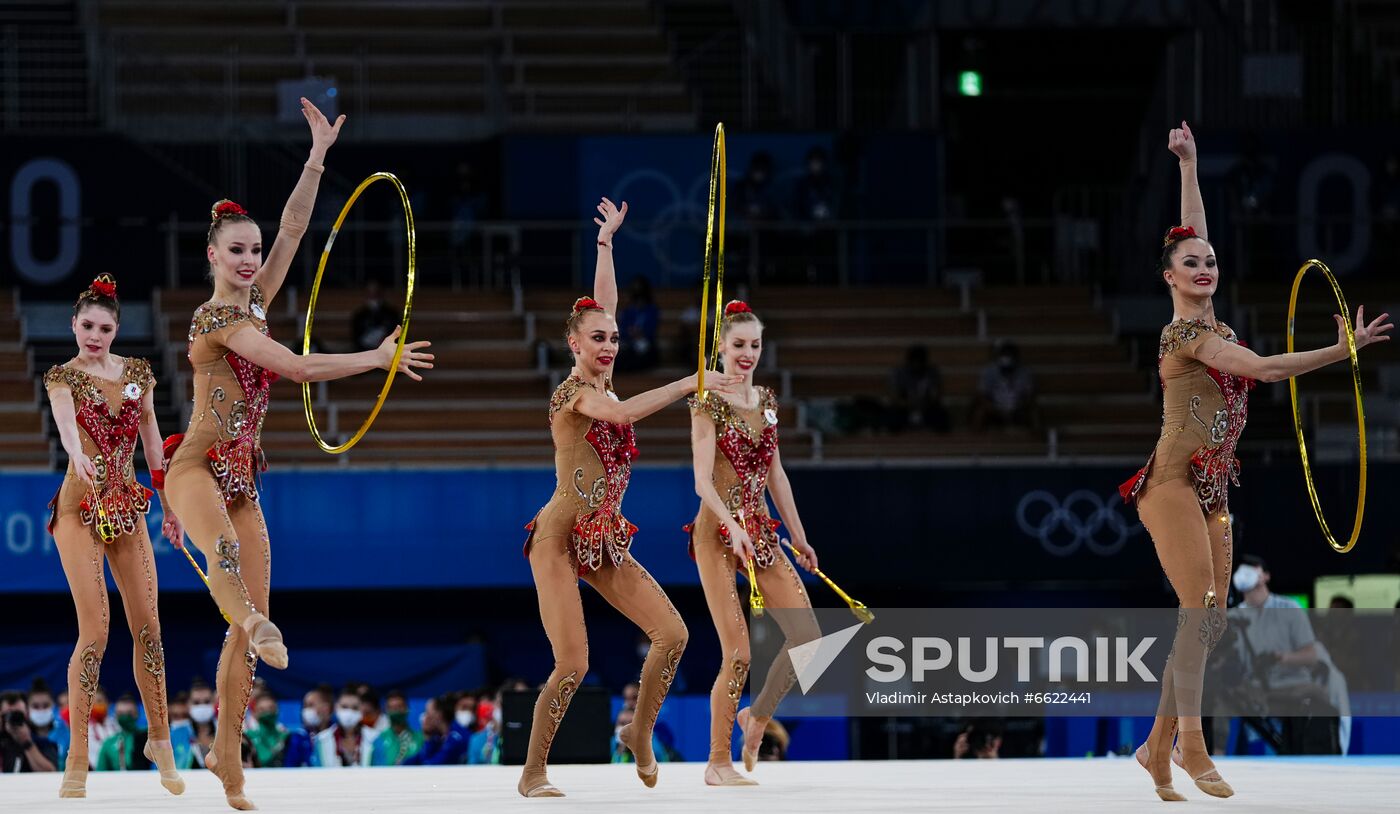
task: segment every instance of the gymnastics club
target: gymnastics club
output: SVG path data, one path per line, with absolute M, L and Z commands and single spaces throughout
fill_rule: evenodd
M 852 612 L 862 623 L 867 624 L 874 621 L 875 616 L 864 604 L 852 598 L 837 585 L 819 569 L 813 569 L 813 573 L 821 579 L 848 604 Z M 787 538 L 782 538 L 781 542 L 791 550 L 793 554 L 801 558 L 802 556 Z
M 207 576 L 190 553 L 186 546 L 182 545 L 178 547 L 188 560 L 191 565 L 203 581 L 207 588 L 210 587 L 209 580 Z M 233 624 L 233 620 L 229 616 L 229 615 L 220 608 L 220 612 L 223 617 L 229 624 Z

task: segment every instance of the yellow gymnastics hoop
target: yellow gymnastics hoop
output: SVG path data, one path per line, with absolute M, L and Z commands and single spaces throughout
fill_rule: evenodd
M 721 121 L 716 126 L 712 150 L 708 202 L 708 209 L 702 283 L 702 296 L 699 325 L 696 399 L 703 402 L 707 394 L 704 384 L 706 368 L 717 363 L 723 310 L 724 244 L 726 197 L 726 155 L 724 125 Z M 707 317 L 709 306 L 711 267 L 712 256 L 715 260 L 715 296 L 713 334 L 711 338 L 711 353 L 707 367 L 706 340 L 710 332 Z
M 1348 553 L 1357 542 L 1361 531 L 1365 504 L 1367 472 L 1366 435 L 1361 380 L 1354 329 L 1347 304 L 1337 280 L 1326 264 L 1317 259 L 1310 259 L 1302 265 L 1295 276 L 1290 297 L 1287 321 L 1287 352 L 1292 353 L 1294 349 L 1295 316 L 1299 287 L 1306 273 L 1312 268 L 1317 268 L 1330 283 L 1343 319 L 1354 385 L 1358 433 L 1359 461 L 1359 485 L 1353 529 L 1349 540 L 1344 545 L 1337 542 L 1324 516 L 1311 470 L 1298 403 L 1296 377 L 1288 378 L 1292 411 L 1306 486 L 1312 507 L 1328 544 L 1339 553 Z
M 313 319 L 323 275 L 329 257 L 340 228 L 353 205 L 364 190 L 376 181 L 387 180 L 396 188 L 404 208 L 408 258 L 407 285 L 399 339 L 386 379 L 375 405 L 361 426 L 349 440 L 338 446 L 331 446 L 322 438 L 315 421 L 309 382 L 302 383 L 303 404 L 308 427 L 314 440 L 323 451 L 332 454 L 344 453 L 357 444 L 370 428 L 386 400 L 396 375 L 407 339 L 414 291 L 416 266 L 414 219 L 405 187 L 396 176 L 387 172 L 376 172 L 361 182 L 346 202 L 334 224 L 322 252 L 313 284 L 305 322 L 302 355 L 310 355 Z

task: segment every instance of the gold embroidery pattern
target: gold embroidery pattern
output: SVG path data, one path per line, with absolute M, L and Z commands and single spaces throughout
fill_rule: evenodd
M 152 697 L 158 719 L 164 721 L 166 714 L 165 685 L 165 662 L 162 643 L 152 637 L 148 624 L 142 627 L 137 638 L 141 645 L 144 670 L 151 676 L 153 683 Z
M 731 662 L 731 670 L 734 677 L 728 682 L 727 689 L 728 698 L 737 704 L 748 678 L 749 663 L 736 657 Z
M 555 390 L 551 397 L 548 409 L 548 419 L 551 426 L 556 415 L 578 392 L 582 387 L 596 388 L 590 383 L 577 376 L 571 375 L 562 382 Z
M 237 306 L 206 302 L 197 309 L 192 319 L 188 337 L 188 341 L 192 342 L 199 336 L 248 320 L 255 320 L 255 324 L 264 334 L 268 333 L 265 321 L 259 320 L 250 313 Z M 250 307 L 256 305 L 260 309 L 264 307 L 264 299 L 260 286 L 254 284 L 250 293 Z
M 86 647 L 80 655 L 81 668 L 78 677 L 79 687 L 85 695 L 90 706 L 98 686 L 101 662 L 101 656 L 97 650 L 95 641 Z
M 556 695 L 550 702 L 548 710 L 549 723 L 543 738 L 543 752 L 547 755 L 558 728 L 577 689 L 577 670 L 560 679 L 556 688 Z

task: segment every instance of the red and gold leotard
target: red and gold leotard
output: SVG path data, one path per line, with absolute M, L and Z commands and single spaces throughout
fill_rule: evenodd
M 261 287 L 253 284 L 248 310 L 232 305 L 205 303 L 196 310 L 189 331 L 188 357 L 194 372 L 194 410 L 186 434 L 168 440 L 167 449 L 176 448 L 169 465 L 171 471 L 190 465 L 208 465 L 227 504 L 242 498 L 257 501 L 256 474 L 267 468 L 259 437 L 268 407 L 271 386 L 280 376 L 249 361 L 226 347 L 226 339 L 239 330 L 251 328 L 269 336 Z
M 708 396 L 703 402 L 693 395 L 687 401 L 692 410 L 704 414 L 716 424 L 716 453 L 713 471 L 713 481 L 717 491 L 728 507 L 732 517 L 741 524 L 752 540 L 755 549 L 754 566 L 764 569 L 777 561 L 780 545 L 776 531 L 781 524 L 769 515 L 765 494 L 770 466 L 778 446 L 777 401 L 772 389 L 758 386 L 758 405 L 750 411 L 736 407 L 716 394 Z M 719 538 L 728 546 L 728 530 L 714 513 L 702 505 L 696 520 L 683 528 L 691 534 L 690 552 L 694 558 L 695 536 L 705 539 Z
M 556 489 L 550 500 L 526 527 L 530 532 L 524 548 L 527 558 L 534 541 L 566 536 L 580 576 L 609 564 L 621 565 L 637 529 L 621 514 L 620 505 L 629 482 L 632 462 L 637 456 L 636 438 L 633 424 L 616 424 L 594 419 L 573 409 L 584 387 L 596 390 L 596 386 L 573 374 L 557 387 L 550 401 L 548 418 L 555 449 Z M 617 400 L 609 382 L 605 395 Z
M 1204 513 L 1227 511 L 1229 485 L 1238 485 L 1239 463 L 1235 453 L 1247 419 L 1247 392 L 1255 386 L 1255 380 L 1218 371 L 1199 360 L 1198 350 L 1209 343 L 1222 342 L 1244 345 L 1223 321 L 1213 326 L 1202 320 L 1177 320 L 1164 328 L 1159 345 L 1159 372 L 1163 393 L 1163 419 L 1161 435 L 1145 466 L 1119 489 L 1126 502 L 1159 484 L 1176 479 L 1189 479 Z
M 143 359 L 126 358 L 120 380 L 106 380 L 67 365 L 51 367 L 43 377 L 46 388 L 67 387 L 72 394 L 83 451 L 92 461 L 96 470 L 96 489 L 91 489 L 78 478 L 70 460 L 61 488 L 49 505 L 51 512 L 48 528 L 52 532 L 60 516 L 74 514 L 96 534 L 97 501 L 118 535 L 135 533 L 149 509 L 151 491 L 135 480 L 133 463 L 137 439 L 144 414 L 144 397 L 155 385 L 150 365 Z

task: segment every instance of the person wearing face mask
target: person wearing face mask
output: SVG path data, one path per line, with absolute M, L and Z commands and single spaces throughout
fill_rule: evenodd
M 450 725 L 453 731 L 457 732 L 465 739 L 470 739 L 477 727 L 476 711 L 478 700 L 476 693 L 464 692 L 455 699 L 453 706 L 453 719 Z
M 606 197 L 596 206 L 599 213 L 594 297 L 577 299 L 565 324 L 565 338 L 576 361 L 567 379 L 558 386 L 550 400 L 547 416 L 555 451 L 556 485 L 553 496 L 526 527 L 529 532 L 524 548 L 537 591 L 541 619 L 553 650 L 554 667 L 535 705 L 525 764 L 516 790 L 525 797 L 561 797 L 564 793 L 547 780 L 547 759 L 554 736 L 587 669 L 587 637 L 578 582 L 584 579 L 621 612 L 651 636 L 652 646 L 641 675 L 646 711 L 634 728 L 640 753 L 636 772 L 648 788 L 657 782 L 658 769 L 650 753 L 651 728 L 672 681 L 687 640 L 686 627 L 664 591 L 629 552 L 636 529 L 620 511 L 637 452 L 634 424 L 697 388 L 695 375 L 622 401 L 612 387 L 612 367 L 619 350 L 620 334 L 614 318 L 619 295 L 612 256 L 613 238 L 628 211 L 625 201 L 620 210 Z M 715 386 L 724 387 L 726 377 L 715 377 Z
M 1168 148 L 1179 160 L 1181 183 L 1181 225 L 1167 231 L 1156 270 L 1170 291 L 1174 319 L 1161 332 L 1158 363 L 1163 403 L 1163 424 L 1157 444 L 1145 466 L 1119 488 L 1125 501 L 1136 502 L 1141 521 L 1151 536 L 1159 561 L 1178 599 L 1180 620 L 1161 688 L 1161 704 L 1146 742 L 1137 749 L 1136 758 L 1153 779 L 1155 792 L 1162 800 L 1185 800 L 1171 785 L 1173 742 L 1180 748 L 1181 764 L 1198 788 L 1211 796 L 1228 797 L 1235 793 L 1218 772 L 1206 749 L 1200 713 L 1205 661 L 1226 630 L 1226 607 L 1233 552 L 1228 488 L 1238 484 L 1239 460 L 1234 456 L 1246 422 L 1248 393 L 1257 380 L 1273 382 L 1300 375 L 1350 358 L 1343 319 L 1337 314 L 1338 341 L 1329 348 L 1261 357 L 1248 349 L 1214 311 L 1213 296 L 1220 282 L 1216 256 L 1208 237 L 1203 201 L 1196 173 L 1196 143 L 1188 125 L 1170 131 Z M 1359 349 L 1390 337 L 1383 335 L 1392 329 L 1385 314 L 1368 324 L 1358 308 L 1354 345 Z
M 334 723 L 316 735 L 311 765 L 323 768 L 371 765 L 375 733 L 365 728 L 362 723 L 363 717 L 360 695 L 356 688 L 348 687 L 341 692 L 336 701 L 334 711 Z
M 455 765 L 463 762 L 468 746 L 468 740 L 457 727 L 449 725 L 444 713 L 454 708 L 455 700 L 450 695 L 429 699 L 422 717 L 422 747 L 403 761 L 403 765 Z
M 191 723 L 191 760 L 196 767 L 202 768 L 206 766 L 207 755 L 213 746 L 216 729 L 214 697 L 212 689 L 201 679 L 197 678 L 192 682 L 189 694 L 189 715 Z
M 332 693 L 329 687 L 323 685 L 305 693 L 301 711 L 302 728 L 293 730 L 289 733 L 285 751 L 284 766 L 290 768 L 308 767 L 312 765 L 316 735 L 329 725 L 331 719 Z
M 58 714 L 54 697 L 46 682 L 39 678 L 34 678 L 27 699 L 29 723 L 35 736 L 49 740 L 55 745 L 57 752 L 56 766 L 61 771 L 64 767 L 69 744 L 69 731 Z
M 973 408 L 971 423 L 975 431 L 981 432 L 990 427 L 1019 427 L 1038 430 L 1040 426 L 1040 414 L 1036 404 L 1034 379 L 1030 371 L 1021 364 L 1019 348 L 1013 343 L 1003 342 L 996 345 L 994 362 L 982 369 Z
M 476 712 L 476 716 L 479 726 L 469 739 L 467 758 L 466 762 L 471 765 L 499 765 L 501 753 L 501 729 L 502 715 L 500 707 L 500 692 L 493 700 L 482 699 L 479 703 Z
M 423 748 L 424 735 L 411 727 L 408 720 L 409 712 L 408 702 L 403 693 L 397 690 L 392 690 L 385 697 L 385 717 L 388 723 L 388 728 L 376 736 L 370 765 L 379 766 L 402 765 L 411 756 L 415 755 Z
M 245 732 L 253 749 L 253 762 L 256 767 L 285 767 L 286 748 L 289 738 L 289 731 L 279 723 L 279 713 L 277 701 L 271 694 L 261 693 L 255 697 L 253 703 L 256 725 Z
M 241 725 L 251 697 L 255 667 L 260 660 L 279 670 L 288 666 L 288 654 L 281 632 L 268 616 L 272 552 L 255 479 L 267 462 L 260 442 L 273 382 L 283 377 L 299 382 L 328 381 L 392 366 L 398 330 L 375 350 L 361 353 L 297 355 L 270 337 L 267 319 L 307 227 L 328 148 L 336 141 L 344 116 L 332 124 L 306 99 L 300 100 L 313 138 L 310 156 L 282 214 L 277 241 L 263 262 L 261 233 L 255 221 L 237 204 L 223 199 L 212 208 L 205 252 L 213 282 L 212 297 L 194 311 L 188 335 L 187 355 L 193 374 L 193 406 L 187 431 L 166 443 L 168 497 L 207 562 L 210 592 L 223 613 L 231 620 L 222 648 L 216 678 L 219 724 L 205 765 L 221 780 L 229 806 L 243 811 L 255 807 L 245 794 L 241 757 Z M 416 369 L 432 366 L 425 342 L 407 343 L 395 372 L 421 379 Z
M 70 748 L 73 759 L 66 762 L 60 797 L 86 797 L 86 772 L 94 763 L 90 743 L 96 734 L 87 725 L 108 637 L 109 615 L 104 562 L 109 562 L 122 597 L 134 646 L 137 685 L 149 714 L 152 738 L 143 744 L 149 758 L 161 767 L 161 782 L 173 795 L 183 793 L 184 783 L 176 770 L 166 712 L 165 665 L 157 603 L 158 582 L 152 547 L 145 521 L 153 492 L 136 481 L 134 467 L 137 439 L 141 440 L 153 484 L 165 510 L 163 532 L 173 545 L 183 545 L 183 528 L 165 496 L 161 436 L 154 410 L 155 379 L 146 360 L 113 355 L 109 350 L 118 333 L 121 311 L 115 279 L 103 273 L 79 296 L 73 308 L 72 328 L 80 350 L 72 360 L 49 369 L 43 377 L 54 422 L 70 462 L 62 484 L 50 505 L 49 532 L 53 535 L 78 614 L 78 639 L 67 670 L 73 729 Z
M 0 692 L 0 773 L 41 772 L 54 772 L 58 770 L 58 746 L 37 732 L 28 709 L 25 695 L 15 691 Z M 50 706 L 48 719 L 52 719 L 52 706 Z
M 766 604 L 776 608 L 807 609 L 810 613 L 775 615 L 786 637 L 785 650 L 821 636 L 800 576 L 783 550 L 776 529 L 786 523 L 801 564 L 812 571 L 819 561 L 806 536 L 779 453 L 778 404 L 772 389 L 754 385 L 752 378 L 761 357 L 763 324 L 747 304 L 736 300 L 727 304 L 720 330 L 722 368 L 743 378 L 735 393 L 713 392 L 690 398 L 694 484 L 701 503 L 695 520 L 684 527 L 721 646 L 722 662 L 710 694 L 711 742 L 704 782 L 713 786 L 743 786 L 756 784 L 733 769 L 731 741 L 736 719 L 743 732 L 742 755 L 747 771 L 754 771 L 764 728 L 796 678 L 789 659 L 775 660 L 750 708 L 737 709 L 747 680 L 751 656 L 743 606 L 737 591 L 737 574 L 751 561 Z M 769 516 L 767 495 L 771 494 L 784 523 Z
M 386 731 L 390 725 L 388 718 L 382 713 L 379 696 L 368 684 L 361 684 L 356 688 L 361 700 L 361 725 L 364 729 L 373 733 L 376 737 Z
M 139 718 L 135 698 L 129 695 L 125 695 L 118 699 L 114 709 L 118 730 L 101 744 L 96 767 L 96 771 L 123 771 L 150 768 L 151 762 L 144 752 L 149 733 L 139 728 Z

